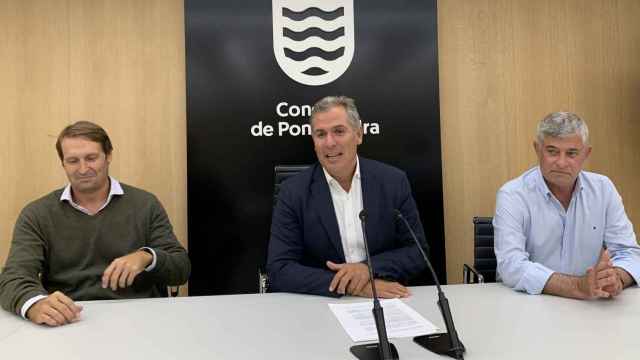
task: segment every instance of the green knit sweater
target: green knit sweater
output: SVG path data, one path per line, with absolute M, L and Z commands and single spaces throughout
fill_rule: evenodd
M 37 295 L 45 295 L 59 290 L 74 300 L 89 300 L 152 297 L 161 296 L 160 289 L 167 285 L 179 285 L 187 281 L 190 271 L 190 263 L 187 253 L 177 240 L 165 210 L 155 196 L 145 191 L 123 184 L 124 195 L 114 196 L 108 205 L 98 213 L 91 216 L 73 208 L 68 202 L 59 200 L 63 189 L 59 189 L 27 205 L 20 214 L 15 226 L 10 252 L 3 271 L 0 275 L 0 304 L 6 310 L 18 313 L 27 300 Z M 135 251 L 142 247 L 150 247 L 156 252 L 157 262 L 154 269 L 148 272 L 144 271 L 137 276 L 132 286 L 114 291 L 109 288 L 103 289 L 101 285 L 102 273 L 114 259 Z

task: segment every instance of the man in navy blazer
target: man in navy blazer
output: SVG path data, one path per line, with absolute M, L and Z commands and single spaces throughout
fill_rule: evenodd
M 406 218 L 422 244 L 426 247 L 424 232 L 407 177 L 401 170 L 379 162 L 357 156 L 357 146 L 362 143 L 362 126 L 353 99 L 341 96 L 323 98 L 314 105 L 310 120 L 315 151 L 320 162 L 282 183 L 273 215 L 268 253 L 267 269 L 272 291 L 293 292 L 329 296 L 350 295 L 372 297 L 359 213 L 366 208 L 365 228 L 378 295 L 385 298 L 406 297 L 410 292 L 403 284 L 424 269 L 424 262 L 405 225 L 395 217 L 394 209 L 399 210 Z

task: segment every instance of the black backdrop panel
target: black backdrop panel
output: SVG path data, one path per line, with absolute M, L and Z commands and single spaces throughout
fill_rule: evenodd
M 276 60 L 272 3 L 264 0 L 238 0 L 230 2 L 203 0 L 186 0 L 186 20 L 188 144 L 188 212 L 189 250 L 193 267 L 189 294 L 198 295 L 256 292 L 257 288 L 257 266 L 265 262 L 272 210 L 273 168 L 275 164 L 309 164 L 315 161 L 311 137 L 301 132 L 308 119 L 306 112 L 315 101 L 326 95 L 346 95 L 355 98 L 363 120 L 369 127 L 359 151 L 362 156 L 379 160 L 403 169 L 409 177 L 431 249 L 431 257 L 441 281 L 445 280 L 440 132 L 438 99 L 436 1 L 343 0 L 346 9 L 352 4 L 352 23 L 347 9 L 342 17 L 346 28 L 353 24 L 351 44 L 343 35 L 344 55 L 353 50 L 353 58 L 343 74 L 335 80 L 323 85 L 307 85 L 289 77 Z M 431 283 L 425 273 L 416 283 Z M 294 0 L 281 0 L 292 8 L 297 6 Z M 265 126 L 274 128 L 270 136 L 265 135 Z

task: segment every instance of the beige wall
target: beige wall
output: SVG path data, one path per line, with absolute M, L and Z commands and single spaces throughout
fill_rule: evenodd
M 536 163 L 531 144 L 535 123 L 549 111 L 574 110 L 587 119 L 591 127 L 594 152 L 588 168 L 609 175 L 617 185 L 637 230 L 640 223 L 640 190 L 635 183 L 640 179 L 640 137 L 640 22 L 640 2 L 607 0 L 440 0 L 439 5 L 439 50 L 446 243 L 449 282 L 461 281 L 461 263 L 472 261 L 472 216 L 493 214 L 495 192 L 501 184 Z M 0 261 L 4 264 L 15 219 L 24 204 L 66 183 L 53 148 L 55 137 L 63 126 L 76 119 L 91 119 L 105 126 L 116 146 L 111 172 L 122 181 L 156 192 L 167 209 L 179 238 L 186 244 L 186 143 L 184 29 L 183 0 L 31 0 L 0 0 L 0 188 L 5 196 L 0 203 Z
M 549 112 L 565 110 L 576 112 L 589 122 L 593 152 L 587 168 L 608 175 L 616 184 L 637 233 L 640 225 L 640 144 L 640 21 L 640 2 L 636 0 L 442 0 L 438 8 L 440 83 L 447 269 L 449 282 L 461 282 L 461 264 L 473 261 L 473 236 L 471 219 L 475 215 L 493 215 L 496 190 L 507 180 L 517 176 L 536 162 L 532 146 L 536 122 Z
M 185 244 L 187 239 L 186 202 L 186 116 L 183 2 L 176 0 L 106 0 L 102 1 L 68 0 L 48 1 L 0 0 L 0 159 L 2 199 L 0 203 L 0 263 L 4 264 L 9 248 L 13 225 L 22 207 L 28 202 L 64 185 L 66 181 L 54 148 L 56 136 L 65 125 L 80 119 L 92 120 L 105 127 L 115 146 L 110 173 L 123 182 L 149 190 L 157 195 L 166 208 L 179 239 Z

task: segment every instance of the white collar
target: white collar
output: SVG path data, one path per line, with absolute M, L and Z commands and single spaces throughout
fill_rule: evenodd
M 324 167 L 322 167 L 322 169 L 326 178 L 328 184 L 339 184 L 337 180 L 330 175 Z M 356 166 L 355 171 L 353 177 L 351 181 L 353 182 L 353 178 L 359 180 L 360 178 L 359 159 L 357 155 L 356 157 Z
M 115 179 L 109 176 L 110 182 L 110 188 L 109 193 L 107 199 L 103 205 L 96 212 L 96 214 L 106 207 L 110 202 L 113 196 L 118 195 L 125 195 L 120 183 Z M 78 210 L 83 212 L 89 215 L 93 215 L 89 211 L 76 203 L 74 201 L 71 194 L 71 184 L 67 184 L 62 193 L 59 201 L 66 201 Z

